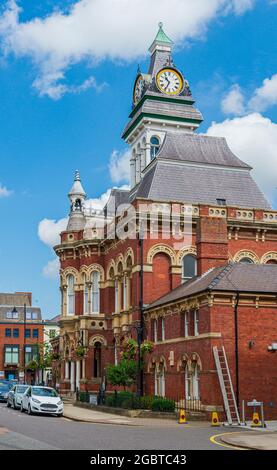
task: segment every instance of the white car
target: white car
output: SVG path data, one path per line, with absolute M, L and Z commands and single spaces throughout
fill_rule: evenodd
M 30 386 L 23 395 L 21 405 L 21 412 L 27 411 L 29 415 L 34 413 L 43 414 L 54 414 L 58 416 L 63 416 L 63 403 L 60 397 L 54 389 L 49 387 L 37 386 Z
M 24 385 L 19 384 L 12 387 L 8 394 L 7 401 L 7 407 L 12 407 L 16 409 L 21 407 L 22 397 L 25 392 L 29 387 L 30 386 L 22 384 Z

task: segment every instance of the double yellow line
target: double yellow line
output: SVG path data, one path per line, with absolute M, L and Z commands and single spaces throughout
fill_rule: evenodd
M 230 445 L 224 443 L 218 442 L 217 442 L 216 438 L 226 435 L 235 434 L 240 434 L 240 432 L 236 433 L 232 432 L 228 432 L 230 433 L 225 433 L 217 434 L 211 437 L 210 436 L 210 441 L 214 444 L 215 444 L 228 448 L 236 450 L 247 450 L 247 449 Z

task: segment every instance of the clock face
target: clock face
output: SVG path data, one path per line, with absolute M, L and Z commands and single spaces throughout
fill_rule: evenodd
M 135 106 L 138 102 L 139 102 L 142 97 L 144 89 L 144 80 L 142 76 L 143 75 L 139 75 L 136 80 L 134 88 L 133 98 L 133 102 Z
M 168 68 L 166 68 L 157 73 L 156 82 L 158 88 L 164 93 L 170 95 L 179 95 L 183 88 L 183 80 L 181 74 L 174 69 Z

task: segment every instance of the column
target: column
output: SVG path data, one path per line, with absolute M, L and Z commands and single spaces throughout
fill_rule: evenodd
M 151 161 L 150 142 L 148 142 L 146 143 L 145 154 L 146 162 L 146 166 L 150 164 Z
M 132 157 L 130 161 L 130 172 L 131 188 L 133 188 L 135 186 L 136 182 L 136 163 L 135 158 Z
M 141 159 L 141 172 L 143 171 L 146 166 L 146 148 L 142 148 Z
M 141 178 L 141 156 L 140 154 L 136 154 L 136 184 L 140 182 Z
M 65 379 L 68 380 L 69 378 L 69 363 L 67 360 L 65 363 Z
M 72 360 L 71 364 L 70 377 L 71 388 L 70 388 L 73 393 L 75 390 L 75 364 Z
M 76 362 L 76 389 L 80 390 L 80 362 L 82 361 L 78 360 Z
M 84 359 L 82 359 L 82 379 L 86 379 L 86 360 Z

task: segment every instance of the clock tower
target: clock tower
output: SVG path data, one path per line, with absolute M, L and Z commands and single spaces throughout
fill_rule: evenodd
M 123 132 L 123 138 L 131 147 L 130 167 L 131 171 L 131 191 L 141 181 L 147 168 L 158 153 L 163 143 L 167 131 L 193 133 L 199 126 L 203 119 L 201 113 L 193 106 L 195 102 L 191 93 L 188 82 L 183 74 L 175 65 L 172 58 L 172 51 L 173 43 L 163 30 L 163 24 L 159 22 L 159 31 L 149 49 L 151 57 L 148 73 L 142 73 L 139 69 L 134 83 L 132 110 L 129 121 Z

